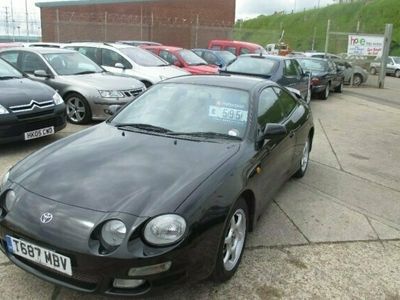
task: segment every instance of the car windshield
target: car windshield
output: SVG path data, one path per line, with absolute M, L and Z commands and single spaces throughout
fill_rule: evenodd
M 230 72 L 248 74 L 266 76 L 270 76 L 274 73 L 278 63 L 276 60 L 271 59 L 263 57 L 253 56 L 243 56 L 239 57 L 229 65 L 227 66 L 226 71 Z
M 100 73 L 104 70 L 91 60 L 85 56 L 77 52 L 69 52 L 67 53 L 54 53 L 42 54 L 58 75 L 78 75 L 96 73 Z
M 396 64 L 400 64 L 400 57 L 393 57 L 393 59 L 395 63 Z
M 214 51 L 217 53 L 221 56 L 223 60 L 226 64 L 234 60 L 236 57 L 235 55 L 228 51 Z
M 112 121 L 113 126 L 123 127 L 126 123 L 126 127 L 154 128 L 163 129 L 164 133 L 172 135 L 197 136 L 205 134 L 228 138 L 243 138 L 248 123 L 249 93 L 243 90 L 228 88 L 190 84 L 167 83 L 155 85 L 140 97 L 122 110 Z
M 18 78 L 22 78 L 23 76 L 19 71 L 6 62 L 1 59 L 0 60 L 0 80 L 3 79 Z
M 260 47 L 256 49 L 255 48 L 254 53 L 259 54 L 266 55 L 268 54 L 264 48 Z
M 184 49 L 179 51 L 179 54 L 184 61 L 189 65 L 193 66 L 200 65 L 207 65 L 208 63 L 203 59 L 190 50 Z
M 304 70 L 313 71 L 317 71 L 322 72 L 327 70 L 328 69 L 328 65 L 327 62 L 313 59 L 297 59 L 301 66 Z
M 140 48 L 132 47 L 123 48 L 119 50 L 126 55 L 132 60 L 136 63 L 142 66 L 149 66 L 147 67 L 156 66 L 164 66 L 169 65 L 169 64 L 157 56 L 150 52 L 146 50 Z

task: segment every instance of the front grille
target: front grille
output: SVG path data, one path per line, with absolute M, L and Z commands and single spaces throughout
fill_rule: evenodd
M 50 109 L 52 110 L 48 110 L 31 113 L 25 114 L 19 114 L 18 113 L 17 118 L 21 120 L 33 118 L 41 116 L 48 114 L 52 114 L 54 111 L 54 109 Z
M 137 89 L 122 91 L 123 94 L 128 97 L 137 97 L 142 91 L 143 93 L 143 89 L 141 88 Z
M 31 100 L 29 104 L 14 106 L 9 107 L 10 110 L 15 113 L 31 111 L 36 107 L 42 109 L 52 107 L 55 105 L 53 100 L 46 101 L 40 102 L 34 101 L 36 100 Z

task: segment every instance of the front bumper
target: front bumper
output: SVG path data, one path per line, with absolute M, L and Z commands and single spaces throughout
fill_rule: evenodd
M 52 201 L 30 193 L 12 183 L 11 187 L 21 198 L 11 212 L 0 218 L 0 250 L 16 265 L 26 271 L 42 279 L 65 287 L 83 292 L 113 295 L 138 296 L 145 294 L 153 293 L 178 284 L 184 281 L 196 281 L 209 277 L 214 267 L 214 260 L 222 225 L 217 223 L 202 233 L 186 237 L 180 244 L 167 247 L 152 247 L 143 241 L 140 234 L 143 225 L 147 219 L 120 213 L 113 213 L 109 214 L 56 203 Z M 71 259 L 72 277 L 8 252 L 6 241 L 6 235 L 23 240 L 44 248 L 54 251 Z M 90 244 L 89 237 L 97 225 L 109 218 L 117 218 L 123 220 L 128 228 L 137 228 L 129 234 L 129 241 L 125 242 L 116 250 L 109 254 L 96 254 Z M 167 262 L 172 262 L 169 270 L 157 274 L 142 276 L 128 276 L 129 269 L 156 265 Z M 135 288 L 117 288 L 113 286 L 114 279 L 137 279 L 146 281 L 141 285 Z M 41 224 L 40 219 L 41 213 L 51 210 L 54 216 L 54 224 Z
M 48 110 L 34 110 L 28 113 L 23 113 L 17 114 L 13 113 L 5 115 L 1 115 L 0 120 L 0 143 L 5 143 L 24 140 L 24 133 L 35 130 L 47 127 L 54 126 L 55 133 L 56 132 L 66 127 L 66 114 L 64 105 L 59 105 Z

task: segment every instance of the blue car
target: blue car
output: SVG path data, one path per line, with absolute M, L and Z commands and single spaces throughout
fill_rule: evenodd
M 205 60 L 207 63 L 215 65 L 219 67 L 219 68 L 223 68 L 227 66 L 230 62 L 234 60 L 236 57 L 235 55 L 228 51 L 221 51 L 205 49 L 192 49 L 192 51 Z

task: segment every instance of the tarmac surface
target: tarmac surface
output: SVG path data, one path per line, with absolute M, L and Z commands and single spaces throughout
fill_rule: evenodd
M 260 220 L 254 232 L 249 235 L 243 259 L 236 275 L 227 283 L 219 285 L 206 281 L 167 291 L 159 299 L 304 299 L 400 299 L 400 79 L 388 77 L 385 91 L 369 87 L 346 88 L 342 94 L 334 94 L 326 101 L 313 99 L 312 104 L 315 126 L 315 138 L 308 172 L 303 179 L 290 181 L 284 185 Z M 0 254 L 0 299 L 106 299 L 98 296 L 87 295 L 49 284 L 12 265 L 4 255 Z M 51 137 L 25 143 L 19 143 L 0 146 L 0 175 L 12 165 L 30 153 L 55 140 L 80 130 L 84 127 L 69 125 L 65 130 Z

